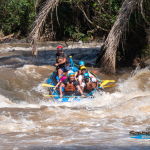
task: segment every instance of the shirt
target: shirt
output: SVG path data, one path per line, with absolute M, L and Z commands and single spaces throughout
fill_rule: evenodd
M 97 82 L 97 79 L 93 78 L 91 78 L 89 79 L 93 82 Z M 81 85 L 81 87 L 85 87 L 86 85 L 85 81 L 83 81 Z
M 61 60 L 62 58 L 62 61 L 65 57 L 67 60 L 67 56 L 66 53 L 62 52 L 59 56 L 59 53 L 56 53 L 56 63 L 59 63 L 59 58 Z M 59 65 L 59 67 L 63 67 L 66 63 L 62 63 L 64 64 Z
M 83 75 L 79 75 L 78 80 L 78 81 L 82 81 L 83 79 Z

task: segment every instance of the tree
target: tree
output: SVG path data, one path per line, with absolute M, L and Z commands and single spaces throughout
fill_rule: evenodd
M 101 65 L 105 72 L 110 73 L 115 73 L 116 71 L 115 67 L 116 65 L 116 55 L 117 49 L 120 39 L 121 36 L 123 32 L 126 27 L 126 25 L 130 18 L 130 16 L 133 10 L 137 4 L 138 3 L 142 2 L 142 0 L 125 0 L 122 5 L 120 9 L 119 14 L 116 21 L 113 26 L 104 44 L 100 53 L 100 57 L 98 58 L 103 57 L 100 59 Z
M 0 1 L 0 30 L 6 35 L 13 33 L 16 33 L 20 31 L 22 35 L 26 35 L 30 29 L 30 25 L 32 22 L 34 18 L 35 14 L 34 10 L 35 0 L 2 0 L 4 1 Z

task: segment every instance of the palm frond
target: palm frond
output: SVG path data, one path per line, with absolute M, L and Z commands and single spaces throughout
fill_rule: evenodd
M 45 1 L 43 5 L 40 9 L 39 13 L 37 15 L 35 20 L 32 25 L 31 30 L 31 31 L 28 37 L 28 41 L 32 41 L 34 38 L 35 40 L 39 39 L 41 31 L 43 30 L 43 27 L 45 23 L 46 19 L 47 16 L 50 11 L 54 9 L 52 8 L 56 8 L 54 7 L 58 4 L 59 0 L 48 0 L 46 1 Z

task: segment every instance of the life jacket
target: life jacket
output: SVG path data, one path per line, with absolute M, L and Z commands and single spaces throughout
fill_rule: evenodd
M 56 56 L 56 63 L 59 63 L 63 61 L 64 59 L 63 54 L 64 56 L 64 52 L 63 52 L 58 56 Z
M 96 88 L 97 87 L 97 83 L 96 82 L 92 82 L 92 80 L 89 81 L 91 82 L 86 83 L 85 90 L 91 91 L 92 90 Z
M 65 92 L 71 92 L 75 91 L 76 88 L 75 87 L 73 84 L 73 82 L 71 83 L 67 82 L 67 84 L 65 88 Z

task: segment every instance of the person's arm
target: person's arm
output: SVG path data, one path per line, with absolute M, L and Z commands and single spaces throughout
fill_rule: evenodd
M 97 79 L 97 78 L 88 71 L 90 78 L 94 78 Z
M 62 62 L 58 63 L 58 65 L 60 65 L 66 63 L 66 58 L 64 58 Z
M 75 79 L 77 82 L 77 76 L 78 72 L 75 72 Z
M 62 82 L 60 85 L 60 97 L 61 99 L 63 95 L 62 92 L 62 87 L 64 87 L 64 84 Z
M 94 84 L 95 82 L 97 86 L 96 87 L 97 90 L 100 85 L 99 80 L 96 78 L 91 78 L 91 79 Z
M 85 98 L 86 97 L 83 93 L 83 92 L 79 86 L 78 84 L 77 86 L 76 86 L 78 90 L 81 94 L 81 97 Z
M 81 87 L 81 89 L 84 93 L 84 87 Z
M 54 92 L 59 85 L 60 85 L 61 81 L 62 80 L 60 80 L 55 87 L 54 90 Z

